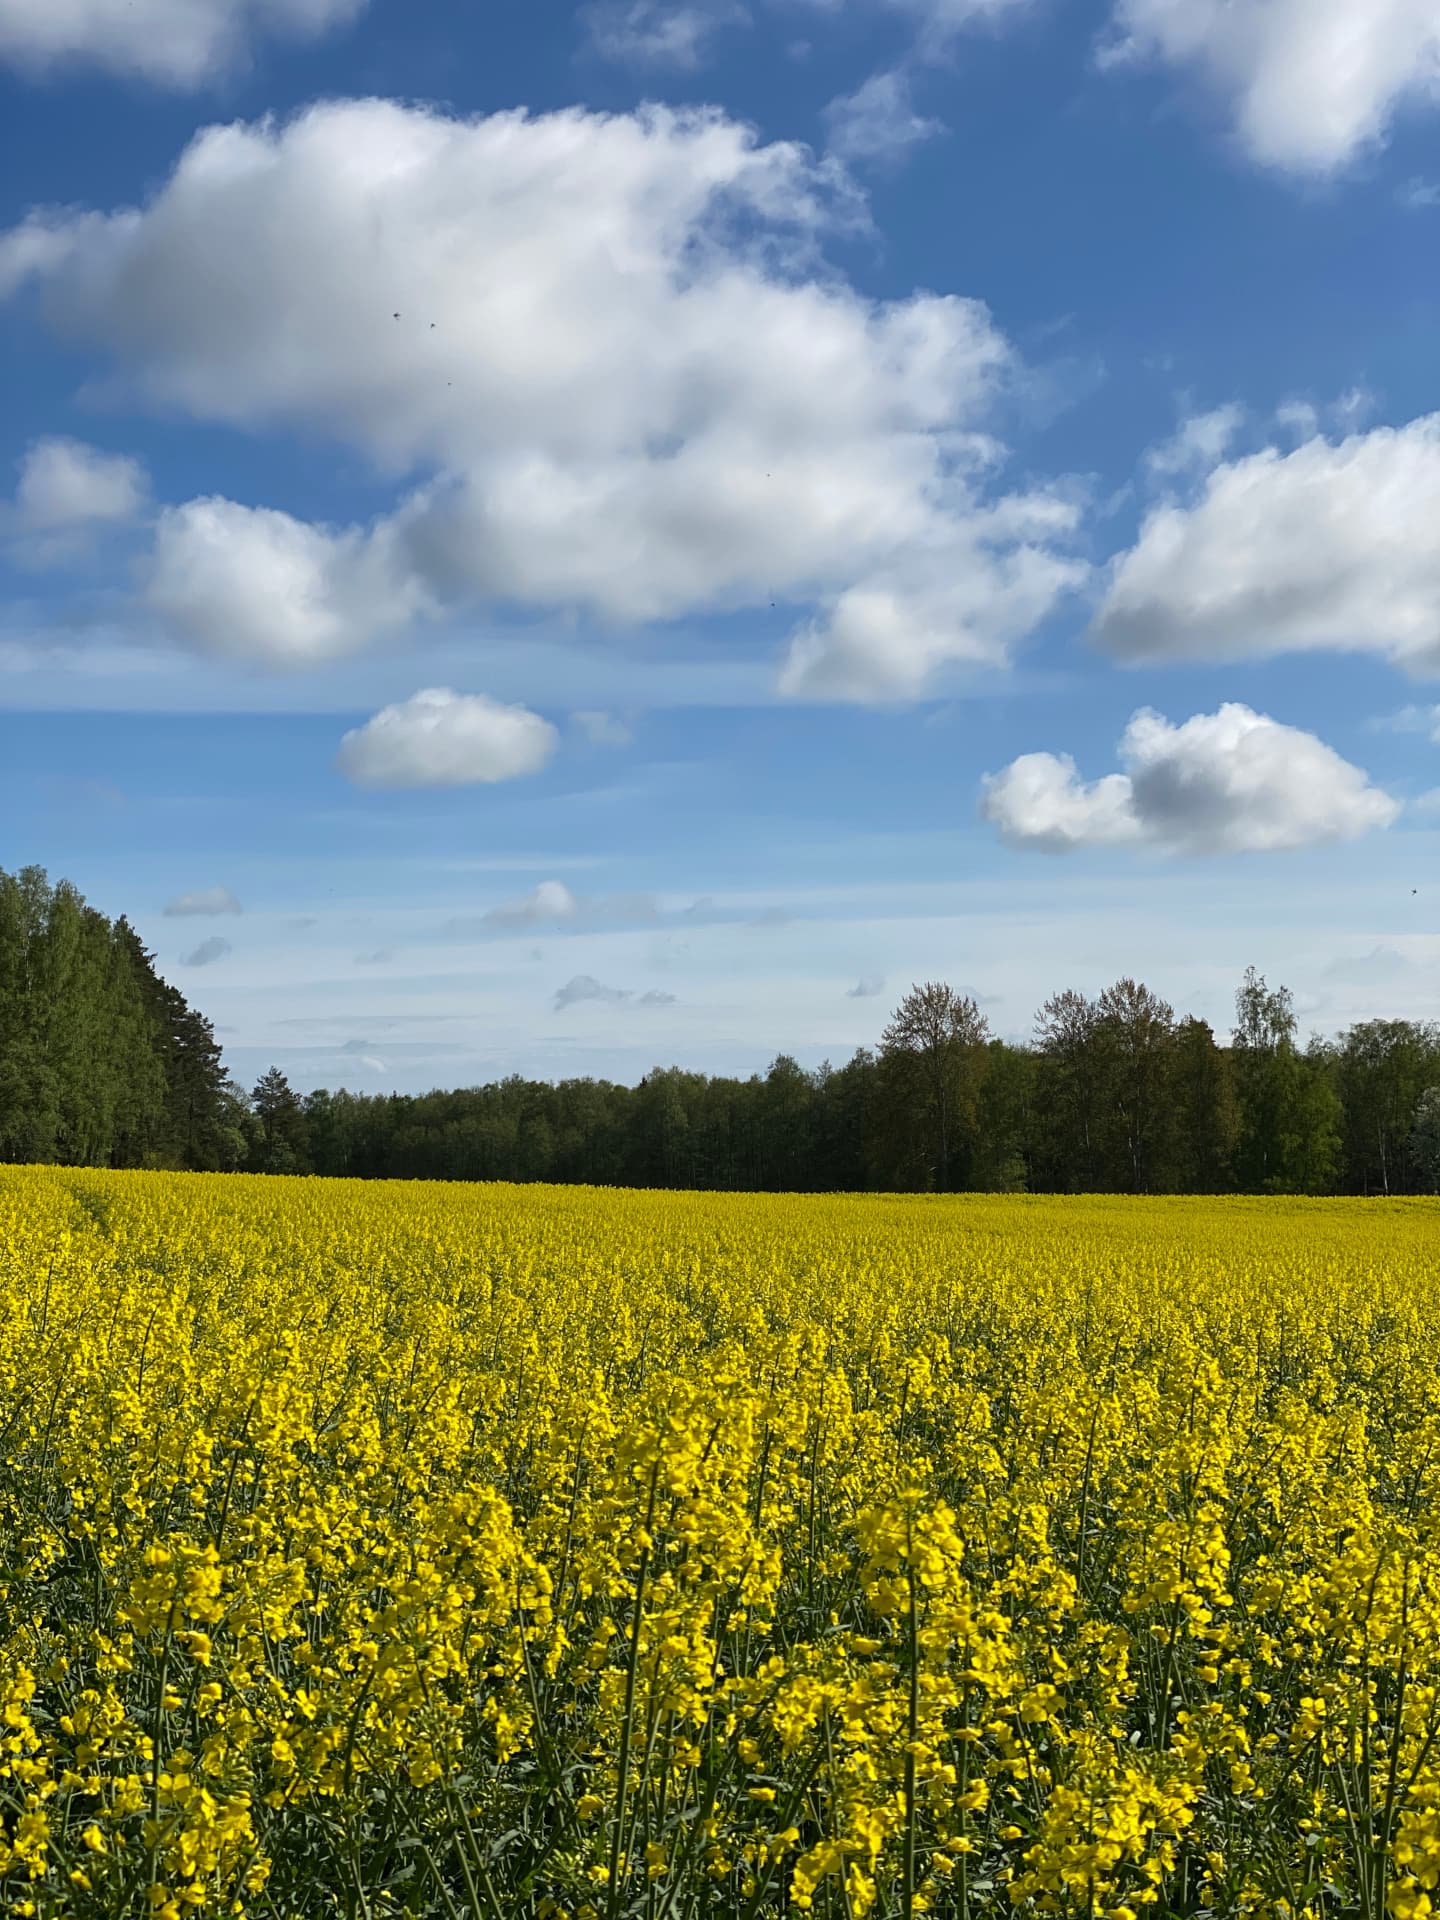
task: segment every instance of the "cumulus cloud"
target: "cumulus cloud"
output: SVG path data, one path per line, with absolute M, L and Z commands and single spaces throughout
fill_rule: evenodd
M 1028 754 L 984 781 L 982 811 L 1010 846 L 1056 853 L 1087 846 L 1143 843 L 1174 854 L 1280 851 L 1358 837 L 1393 823 L 1401 807 L 1317 737 L 1234 703 L 1176 726 L 1149 708 L 1135 713 L 1120 743 L 1119 756 L 1126 771 L 1083 782 L 1070 755 Z
M 1371 651 L 1416 674 L 1440 672 L 1440 415 L 1429 415 L 1398 429 L 1382 427 L 1334 443 L 1319 436 L 1284 454 L 1273 447 L 1214 469 L 1193 505 L 1168 502 L 1148 514 L 1135 547 L 1117 559 L 1092 634 L 1108 651 L 1131 660 L 1256 658 L 1305 649 Z
M 70 438 L 55 436 L 35 440 L 22 457 L 15 506 L 17 523 L 25 532 L 48 536 L 63 536 L 107 525 L 121 525 L 133 521 L 144 509 L 148 492 L 147 476 L 141 463 L 125 456 L 111 454 Z
M 910 79 L 902 69 L 893 69 L 872 75 L 853 93 L 835 98 L 825 109 L 831 151 L 850 164 L 881 164 L 901 158 L 913 147 L 945 131 L 941 122 L 921 115 L 914 105 Z
M 343 735 L 337 759 L 337 767 L 356 784 L 374 788 L 448 787 L 497 782 L 536 773 L 549 761 L 558 743 L 558 733 L 549 723 L 523 706 L 503 704 L 482 695 L 463 695 L 448 689 L 425 689 L 403 702 L 384 708 L 362 726 Z
M 557 1012 L 582 1002 L 598 1002 L 615 1006 L 631 1006 L 639 1008 L 656 1008 L 674 1004 L 676 996 L 659 990 L 651 990 L 637 996 L 634 991 L 606 985 L 589 975 L 577 975 L 555 992 L 554 1007 Z
M 1107 61 L 1157 61 L 1197 72 L 1225 103 L 1243 147 L 1257 162 L 1299 175 L 1328 175 L 1383 139 L 1396 113 L 1406 104 L 1434 101 L 1440 76 L 1440 16 L 1428 0 L 1178 0 L 1117 0 Z
M 160 517 L 145 584 L 147 604 L 186 639 L 206 652 L 283 667 L 311 665 L 358 649 L 377 637 L 407 625 L 427 604 L 422 585 L 397 551 L 392 528 L 336 530 L 307 523 L 274 509 L 247 507 L 223 498 L 207 497 L 165 510 Z
M 184 964 L 193 967 L 204 967 L 215 963 L 228 956 L 233 950 L 229 942 L 218 936 L 212 936 L 199 944 L 193 951 L 184 956 Z
M 1112 774 L 1092 783 L 1082 782 L 1072 756 L 1038 752 L 1019 757 L 1000 773 L 983 778 L 982 815 L 996 825 L 1007 845 L 1056 853 L 1090 845 L 1116 844 L 1141 839 L 1142 833 L 1134 811 L 1132 782 L 1126 775 Z
M 32 72 L 60 64 L 88 64 L 178 89 L 200 85 L 239 63 L 252 42 L 264 36 L 308 41 L 358 15 L 365 0 L 63 0 L 0 0 L 0 58 Z
M 166 917 L 215 917 L 225 915 L 240 915 L 243 911 L 241 903 L 228 888 L 220 886 L 182 893 L 167 903 L 163 910 Z
M 62 264 L 72 252 L 77 234 L 75 216 L 65 211 L 35 210 L 17 227 L 0 236 L 0 298 L 9 298 L 30 279 L 44 276 Z M 82 216 L 97 228 L 104 223 L 95 216 Z
M 369 528 L 314 528 L 274 511 L 211 498 L 173 509 L 161 522 L 148 591 L 154 607 L 196 646 L 275 663 L 320 660 L 362 645 L 429 611 L 497 604 L 630 624 L 774 605 L 802 610 L 785 679 L 792 693 L 864 699 L 915 688 L 947 661 L 997 661 L 1085 575 L 1070 549 L 1078 511 L 1047 489 L 1003 493 L 1000 450 L 984 431 L 1015 357 L 981 303 L 953 295 L 874 301 L 850 286 L 819 257 L 826 235 L 862 225 L 865 211 L 843 169 L 790 142 L 768 144 L 716 110 L 448 117 L 436 111 L 376 100 L 324 102 L 289 120 L 202 130 L 145 207 L 39 216 L 0 239 L 0 288 L 31 281 L 56 332 L 111 357 L 130 396 L 207 421 L 325 432 L 407 481 L 391 512 Z
M 876 997 L 883 992 L 885 984 L 884 976 L 868 975 L 862 977 L 847 993 L 846 997 L 857 999 Z
M 947 662 L 994 667 L 1004 663 L 1013 644 L 1036 627 L 1064 595 L 1083 584 L 1086 568 L 1046 540 L 1043 527 L 1062 540 L 1078 523 L 1078 505 L 1058 497 L 1034 504 L 1031 535 L 1011 541 L 1012 524 L 994 528 L 979 516 L 954 534 L 965 550 L 911 564 L 902 574 L 870 580 L 838 594 L 825 612 L 798 629 L 779 677 L 781 691 L 794 697 L 874 703 L 917 696 Z

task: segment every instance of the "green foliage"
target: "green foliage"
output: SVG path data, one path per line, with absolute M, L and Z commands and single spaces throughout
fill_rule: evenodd
M 912 987 L 886 1027 L 880 1041 L 881 1071 L 901 1152 L 898 1162 L 912 1171 L 912 1177 L 896 1184 L 946 1191 L 969 1185 L 975 1152 L 979 1093 L 987 1063 L 988 1024 L 973 1000 L 940 981 Z
M 279 1068 L 271 1067 L 256 1084 L 251 1097 L 255 1124 L 249 1144 L 248 1163 L 253 1171 L 281 1174 L 299 1174 L 311 1171 L 310 1128 L 305 1108 Z
M 14 875 L 0 871 L 0 1159 L 79 1165 L 216 1169 L 238 1164 L 225 1142 L 235 1116 L 225 1105 L 220 1052 L 210 1024 L 154 973 L 153 960 L 125 919 L 113 923 L 88 906 L 68 881 L 52 885 L 41 868 L 29 867 Z
M 1440 1193 L 1440 1083 L 1426 1089 L 1418 1103 L 1408 1144 L 1410 1160 L 1420 1193 Z
M 1415 1170 L 1408 1148 L 1422 1095 L 1440 1080 L 1440 1027 L 1398 1020 L 1374 1020 L 1353 1027 L 1328 1053 L 1343 1112 L 1342 1138 L 1346 1184 L 1352 1192 L 1390 1194 L 1411 1191 Z

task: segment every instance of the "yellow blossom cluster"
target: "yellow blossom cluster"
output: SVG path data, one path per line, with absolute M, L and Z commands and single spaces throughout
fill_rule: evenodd
M 0 1914 L 76 1916 L 483 1916 L 483 1920 L 885 1920 L 1009 1913 L 1422 1920 L 1440 1903 L 1440 1205 L 1434 1203 L 729 1197 L 0 1168 Z

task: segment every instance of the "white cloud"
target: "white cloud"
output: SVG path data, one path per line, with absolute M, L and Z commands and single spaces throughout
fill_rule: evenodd
M 507 926 L 528 926 L 574 919 L 580 911 L 580 903 L 570 888 L 559 880 L 541 881 L 530 894 L 492 909 L 483 916 L 485 924 Z
M 1320 418 L 1317 408 L 1310 402 L 1303 399 L 1290 399 L 1276 408 L 1274 417 L 1276 425 L 1299 440 L 1309 440 L 1316 435 L 1320 427 Z
M 477 931 L 482 933 L 495 928 L 524 928 L 543 924 L 593 927 L 600 924 L 653 925 L 661 916 L 654 896 L 642 893 L 588 896 L 578 896 L 561 881 L 549 880 L 539 883 L 531 893 L 488 910 L 477 923 L 461 918 L 450 922 L 450 932 L 462 935 Z
M 663 0 L 600 0 L 580 10 L 592 48 L 607 60 L 626 65 L 666 66 L 686 71 L 698 70 L 710 53 L 712 40 L 724 29 L 748 24 L 750 16 L 743 6 L 716 0 L 711 4 L 666 5 Z
M 216 886 L 211 888 L 185 893 L 169 901 L 163 910 L 166 917 L 213 917 L 225 915 L 240 915 L 243 911 L 241 903 L 227 887 Z
M 1422 705 L 1411 704 L 1373 724 L 1382 729 L 1402 733 L 1425 733 L 1435 744 L 1440 744 L 1440 704 Z
M 1225 101 L 1244 149 L 1258 162 L 1297 174 L 1329 175 L 1384 138 L 1397 111 L 1408 103 L 1433 101 L 1440 78 L 1440 16 L 1430 0 L 1117 0 L 1109 60 L 1156 60 L 1197 71 Z
M 621 748 L 631 745 L 634 739 L 633 727 L 614 715 L 604 710 L 578 710 L 571 714 L 571 721 L 584 735 L 590 744 L 598 747 Z
M 1377 411 L 1377 398 L 1373 392 L 1361 385 L 1345 391 L 1327 410 L 1333 425 L 1342 434 L 1356 434 Z
M 336 764 L 347 777 L 361 786 L 384 788 L 449 787 L 497 782 L 536 773 L 549 761 L 559 741 L 555 727 L 523 706 L 503 704 L 482 695 L 464 695 L 442 688 L 421 690 L 406 701 L 383 708 L 361 727 L 343 735 Z
M 1004 664 L 1014 643 L 1033 630 L 1065 595 L 1082 585 L 1088 569 L 1059 546 L 1079 522 L 1078 504 L 1057 496 L 1032 496 L 1025 513 L 994 518 L 977 513 L 953 527 L 951 551 L 909 558 L 905 569 L 874 577 L 835 596 L 824 613 L 802 627 L 792 639 L 779 682 L 782 693 L 813 698 L 870 702 L 915 697 L 947 662 L 994 667 Z
M 1170 438 L 1154 447 L 1146 454 L 1146 466 L 1157 476 L 1187 475 L 1213 466 L 1221 460 L 1244 421 L 1244 409 L 1235 404 L 1227 404 L 1202 414 L 1186 417 Z
M 1019 757 L 1000 773 L 984 777 L 981 813 L 998 827 L 1002 839 L 1011 846 L 1057 852 L 1089 845 L 1122 844 L 1142 837 L 1133 807 L 1132 784 L 1126 775 L 1112 774 L 1088 785 L 1081 781 L 1072 756 L 1038 752 Z
M 896 160 L 917 145 L 945 131 L 941 122 L 918 114 L 913 101 L 910 81 L 904 70 L 894 69 L 871 75 L 854 93 L 835 98 L 825 109 L 830 151 L 851 164 L 880 163 Z
M 577 975 L 555 992 L 554 1009 L 558 1012 L 581 1002 L 598 1002 L 611 1005 L 655 1008 L 674 1005 L 675 995 L 659 990 L 651 990 L 637 996 L 633 989 L 622 989 L 606 985 L 589 975 Z
M 1285 455 L 1272 448 L 1214 469 L 1193 506 L 1167 503 L 1147 516 L 1135 547 L 1118 558 L 1092 632 L 1101 646 L 1131 660 L 1259 658 L 1306 648 L 1374 652 L 1417 674 L 1440 672 L 1440 415 L 1431 415 L 1398 429 L 1380 428 L 1335 443 L 1316 437 Z
M 1418 176 L 1413 177 L 1397 190 L 1396 197 L 1401 205 L 1412 211 L 1428 210 L 1440 205 L 1440 183 L 1432 182 Z
M 33 278 L 56 331 L 111 355 L 131 396 L 208 421 L 322 431 L 368 455 L 411 489 L 375 528 L 331 530 L 215 499 L 176 509 L 161 522 L 151 600 L 196 646 L 276 663 L 322 659 L 398 628 L 426 609 L 496 603 L 634 624 L 769 605 L 820 609 L 800 624 L 787 684 L 869 698 L 872 688 L 912 687 L 947 660 L 999 659 L 1084 573 L 1066 547 L 1075 522 L 1043 491 L 996 497 L 1000 454 L 983 429 L 1014 356 L 982 304 L 952 295 L 871 301 L 823 265 L 816 250 L 828 229 L 855 229 L 864 212 L 844 171 L 791 143 L 766 144 L 718 112 L 500 114 L 467 121 L 376 100 L 322 103 L 289 122 L 212 128 L 198 135 L 148 206 L 106 214 L 45 215 L 0 241 L 0 285 Z
M 0 58 L 32 71 L 63 63 L 87 63 L 173 87 L 195 87 L 239 63 L 251 42 L 263 36 L 307 41 L 357 16 L 365 0 L 0 0 Z
M 753 13 L 738 0 L 595 0 L 580 11 L 590 44 L 603 57 L 629 65 L 667 66 L 688 71 L 697 70 L 713 56 L 715 38 L 724 30 L 753 24 Z M 889 10 L 909 17 L 916 23 L 920 51 L 929 58 L 944 59 L 960 33 L 997 25 L 1011 16 L 1036 10 L 1036 0 L 879 0 Z M 808 61 L 814 49 L 811 41 L 803 37 L 791 41 L 788 49 L 791 60 Z M 816 13 L 837 13 L 846 0 L 809 0 Z M 781 0 L 782 5 L 793 6 L 793 0 Z
M 213 936 L 200 943 L 190 954 L 184 956 L 184 964 L 193 967 L 203 967 L 211 965 L 228 956 L 233 950 L 229 942 L 218 936 Z
M 422 585 L 397 558 L 389 529 L 336 531 L 307 523 L 274 509 L 248 507 L 210 496 L 162 512 L 143 588 L 148 605 L 183 637 L 205 652 L 284 667 L 309 665 L 359 649 L 378 636 L 399 630 L 425 607 Z
M 43 535 L 64 535 L 106 524 L 125 524 L 135 519 L 145 507 L 148 485 L 145 470 L 137 460 L 107 453 L 67 437 L 45 437 L 32 443 L 21 460 L 15 510 L 19 524 L 27 532 Z
M 1036 11 L 1036 0 L 884 0 L 889 9 L 914 17 L 920 27 L 922 49 L 933 56 L 940 57 L 959 34 L 1002 24 L 1012 18 Z M 829 5 L 831 0 L 816 0 L 819 5 Z
M 982 811 L 1011 846 L 1055 852 L 1086 846 L 1144 843 L 1174 854 L 1278 851 L 1358 838 L 1397 819 L 1400 805 L 1314 735 L 1288 727 L 1235 702 L 1176 726 L 1148 708 L 1134 714 L 1118 750 L 1125 770 L 1088 784 L 1080 779 L 1073 758 L 1042 753 L 1024 756 L 984 782 Z
M 0 298 L 8 299 L 30 279 L 43 276 L 61 266 L 74 251 L 79 235 L 76 215 L 70 212 L 37 210 L 32 212 L 20 225 L 0 235 Z M 96 215 L 78 217 L 98 232 L 103 228 L 104 221 Z

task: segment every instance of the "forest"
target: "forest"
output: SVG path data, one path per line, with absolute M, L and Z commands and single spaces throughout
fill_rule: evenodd
M 996 1038 L 977 1003 L 940 981 L 913 987 L 878 1037 L 843 1065 L 806 1069 L 785 1053 L 745 1080 L 658 1067 L 634 1087 L 586 1078 L 550 1083 L 513 1076 L 491 1084 L 413 1095 L 294 1090 L 274 1067 L 248 1092 L 229 1075 L 211 1022 L 167 982 L 127 918 L 106 919 L 69 884 L 32 867 L 0 877 L 0 1160 L 112 1167 L 768 1191 L 964 1191 L 1405 1195 L 1440 1191 L 1440 1025 L 1400 1019 L 1372 1020 L 1302 1044 L 1291 993 L 1249 969 L 1237 987 L 1233 1030 L 1223 1037 L 1128 977 L 1093 998 L 1063 988 L 1040 1008 L 1026 1046 Z

